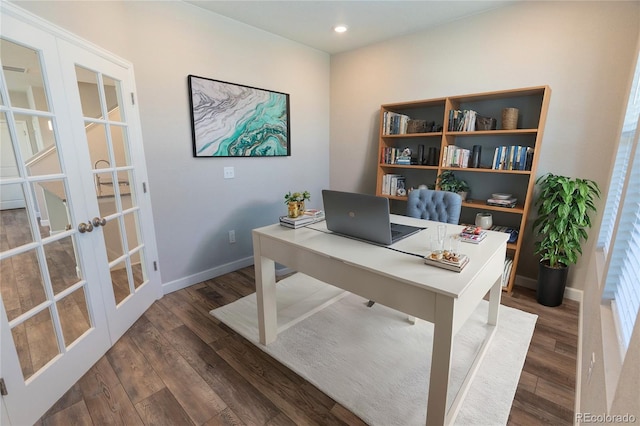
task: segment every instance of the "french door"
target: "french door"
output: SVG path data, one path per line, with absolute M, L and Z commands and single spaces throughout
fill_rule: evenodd
M 1 419 L 17 425 L 32 424 L 79 379 L 160 295 L 159 273 L 153 268 L 156 251 L 137 112 L 133 103 L 133 74 L 126 63 L 60 34 L 3 2 L 1 43 L 0 108 L 2 166 L 0 192 L 10 194 L 16 202 L 1 210 L 0 273 L 0 346 L 0 375 L 4 382 Z

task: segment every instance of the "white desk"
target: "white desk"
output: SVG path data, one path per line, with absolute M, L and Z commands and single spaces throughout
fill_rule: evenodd
M 495 331 L 501 295 L 501 281 L 508 237 L 505 233 L 491 232 L 480 245 L 461 243 L 461 251 L 470 257 L 470 263 L 459 273 L 425 265 L 421 258 L 382 247 L 327 233 L 325 221 L 295 230 L 276 224 L 252 230 L 253 239 L 260 342 L 267 345 L 277 338 L 276 282 L 274 261 L 320 280 L 434 324 L 433 350 L 427 409 L 427 425 L 440 425 L 452 423 L 478 366 Z M 483 298 L 490 291 L 488 323 L 494 327 L 466 377 L 461 389 L 447 411 L 447 395 L 452 355 L 451 351 L 453 338 Z M 435 231 L 437 223 L 401 216 L 392 215 L 392 222 L 428 227 L 428 229 L 396 243 L 390 247 L 410 253 L 427 254 L 427 233 Z M 463 226 L 448 225 L 448 235 L 460 232 Z

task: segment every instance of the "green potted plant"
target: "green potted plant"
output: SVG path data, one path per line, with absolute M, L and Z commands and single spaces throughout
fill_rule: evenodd
M 540 190 L 539 195 L 535 202 L 537 209 L 537 217 L 533 224 L 533 229 L 536 239 L 534 252 L 540 256 L 537 296 L 538 303 L 548 306 L 557 306 L 561 304 L 566 284 L 566 280 L 569 266 L 576 263 L 582 252 L 581 243 L 587 240 L 588 236 L 586 229 L 592 226 L 590 214 L 596 211 L 593 199 L 600 196 L 600 191 L 596 182 L 586 179 L 574 179 L 549 173 L 538 178 L 536 182 Z
M 305 206 L 304 202 L 307 200 L 310 200 L 310 193 L 307 191 L 300 192 L 288 192 L 284 197 L 284 202 L 288 207 L 288 217 L 295 218 L 302 214 L 305 210 Z
M 463 180 L 456 177 L 452 171 L 448 170 L 441 173 L 437 178 L 438 186 L 440 190 L 452 192 L 457 193 L 461 196 L 463 201 L 466 199 L 468 193 L 470 188 L 466 181 Z

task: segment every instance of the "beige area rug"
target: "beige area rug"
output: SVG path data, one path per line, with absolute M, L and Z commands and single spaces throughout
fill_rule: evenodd
M 279 333 L 276 341 L 266 347 L 258 342 L 257 313 L 255 293 L 212 311 L 211 314 L 307 380 L 371 425 L 389 426 L 425 425 L 433 325 L 420 319 L 412 326 L 404 314 L 379 304 L 368 309 L 365 299 L 301 274 L 297 274 L 277 284 L 278 324 Z M 497 330 L 458 414 L 455 423 L 461 425 L 501 425 L 506 424 L 537 317 L 528 313 L 501 305 Z M 454 339 L 453 358 L 448 401 L 453 401 L 489 329 L 486 323 L 488 303 L 483 300 Z

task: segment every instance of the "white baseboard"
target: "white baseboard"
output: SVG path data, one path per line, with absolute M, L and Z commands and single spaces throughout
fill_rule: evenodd
M 523 287 L 535 290 L 537 289 L 537 280 L 527 277 L 516 275 L 516 278 L 514 284 Z M 573 301 L 582 302 L 582 296 L 583 292 L 581 290 L 575 289 L 571 287 L 565 287 L 564 297 L 568 299 Z
M 166 283 L 162 284 L 162 289 L 164 295 L 199 283 L 225 274 L 252 265 L 254 260 L 252 256 L 245 258 L 212 268 L 208 270 Z

